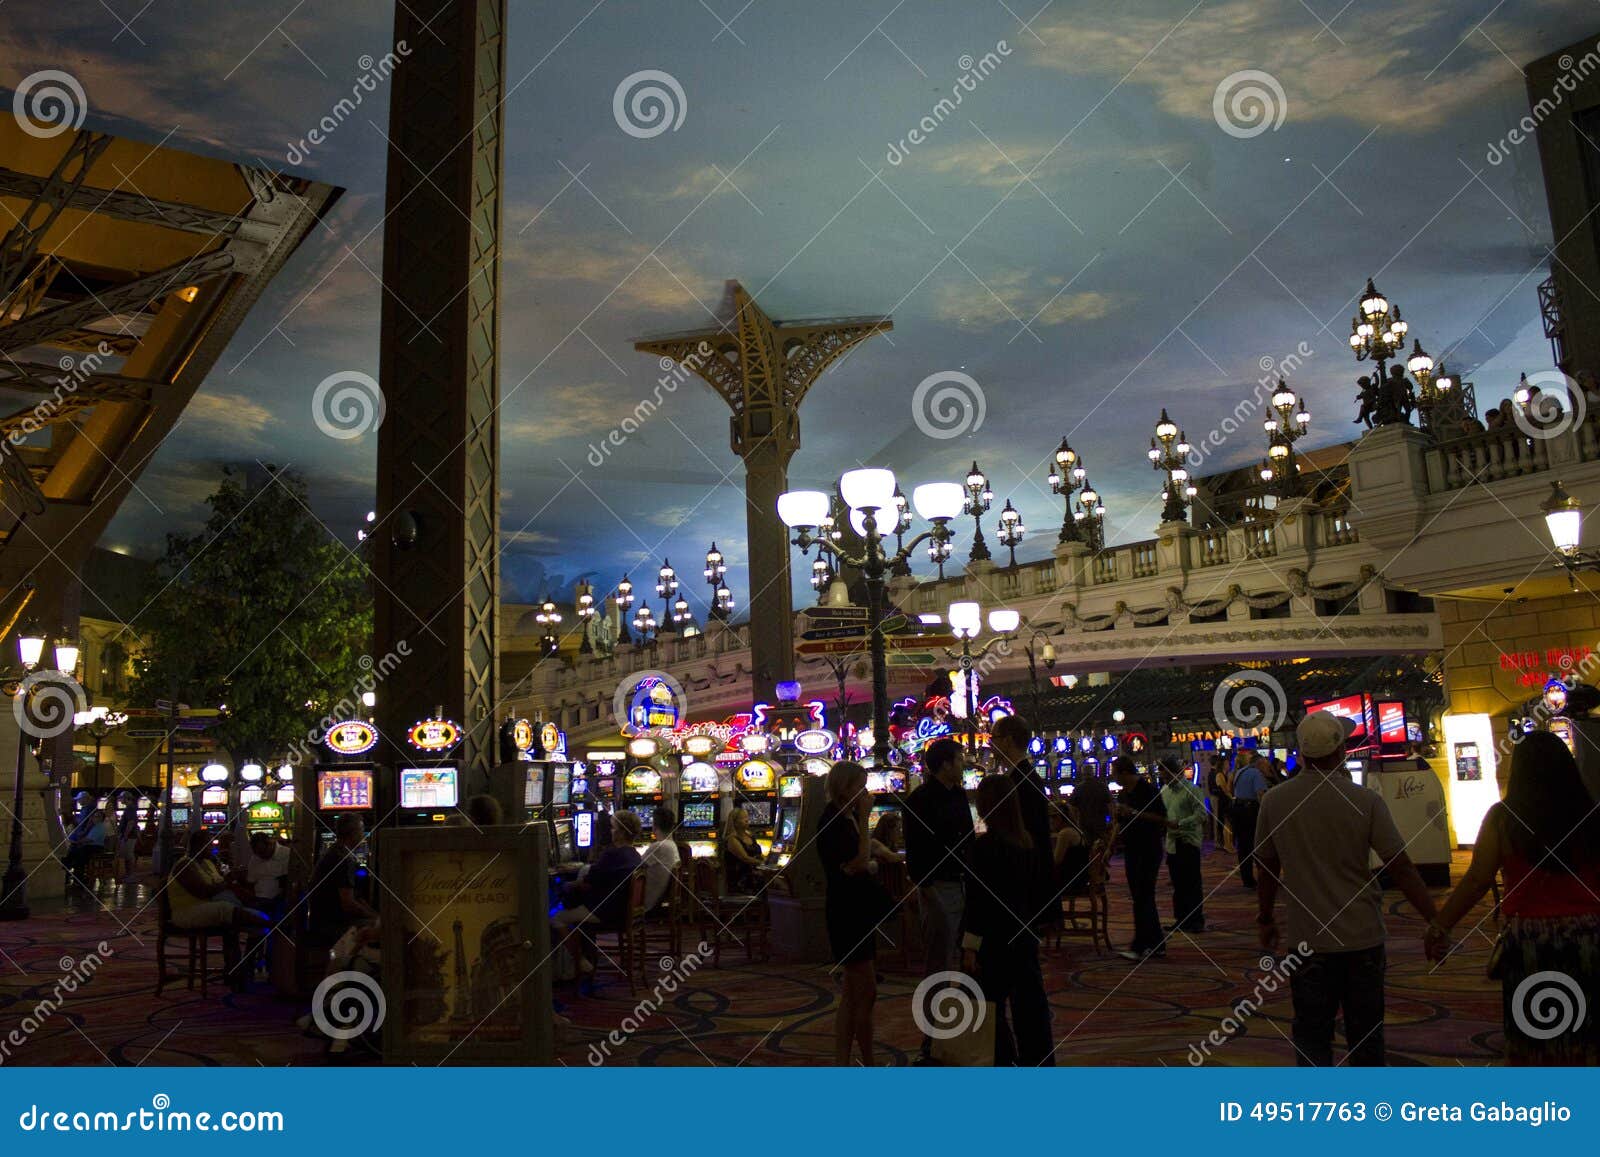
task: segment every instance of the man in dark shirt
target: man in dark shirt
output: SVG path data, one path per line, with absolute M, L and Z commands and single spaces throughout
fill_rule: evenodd
M 964 915 L 967 860 L 973 846 L 973 823 L 962 783 L 963 760 L 961 746 L 951 739 L 938 739 L 925 750 L 923 761 L 923 783 L 908 796 L 905 807 L 905 836 L 908 876 L 918 888 L 927 975 L 954 970 L 959 966 L 959 942 Z M 931 1056 L 931 1038 L 923 1036 L 922 1057 Z
M 331 947 L 352 926 L 362 920 L 375 918 L 376 913 L 357 896 L 357 865 L 353 854 L 365 837 L 363 819 L 354 813 L 345 813 L 339 816 L 335 828 L 336 842 L 316 863 L 308 896 L 308 940 L 316 946 Z
M 1112 762 L 1112 774 L 1120 789 L 1116 805 L 1123 835 L 1124 861 L 1135 922 L 1135 934 L 1131 946 L 1120 954 L 1130 959 L 1165 955 L 1164 937 L 1156 901 L 1156 892 L 1168 824 L 1165 807 L 1155 786 L 1139 774 L 1131 760 L 1120 756 Z

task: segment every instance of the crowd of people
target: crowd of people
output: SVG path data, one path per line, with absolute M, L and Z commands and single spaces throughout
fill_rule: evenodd
M 939 982 L 965 973 L 994 1010 L 994 1064 L 1051 1065 L 1054 1058 L 1050 1005 L 1040 961 L 1041 942 L 1061 920 L 1061 898 L 1082 887 L 1089 864 L 1120 846 L 1133 918 L 1133 938 L 1121 955 L 1140 963 L 1162 956 L 1171 937 L 1206 932 L 1200 856 L 1208 834 L 1219 848 L 1232 841 L 1240 884 L 1256 894 L 1258 943 L 1271 955 L 1290 945 L 1299 958 L 1290 979 L 1294 1046 L 1301 1065 L 1333 1065 L 1337 1024 L 1343 1021 L 1346 1064 L 1384 1064 L 1386 933 L 1382 880 L 1388 880 L 1427 924 L 1423 949 L 1434 968 L 1448 965 L 1451 931 L 1498 881 L 1500 926 L 1490 970 L 1503 984 L 1507 1061 L 1514 1064 L 1600 1064 L 1600 816 L 1563 741 L 1547 732 L 1531 733 L 1514 751 L 1506 799 L 1489 812 L 1467 875 L 1440 905 L 1428 891 L 1381 796 L 1353 782 L 1346 768 L 1347 722 L 1317 711 L 1299 723 L 1294 774 L 1263 753 L 1231 773 L 1220 759 L 1196 785 L 1174 763 L 1158 763 L 1150 780 L 1126 757 L 1113 760 L 1114 797 L 1096 780 L 1082 781 L 1070 799 L 1051 799 L 1026 753 L 1032 730 L 1019 715 L 997 720 L 990 739 L 995 764 L 978 786 L 975 825 L 962 784 L 967 755 L 954 740 L 936 740 L 924 753 L 924 779 L 903 808 L 905 858 L 920 920 L 926 975 L 918 1024 L 932 1025 Z M 835 1063 L 874 1064 L 875 945 L 895 905 L 877 879 L 866 770 L 855 762 L 839 762 L 829 771 L 817 845 L 825 874 L 827 931 L 843 988 L 835 1025 Z M 1527 978 L 1554 970 L 1582 986 L 1587 1010 L 1570 1032 L 1544 1037 L 1513 1006 Z M 1172 924 L 1162 926 L 1157 895 L 1164 860 L 1172 889 Z M 919 1063 L 938 1063 L 932 1035 L 924 1035 Z

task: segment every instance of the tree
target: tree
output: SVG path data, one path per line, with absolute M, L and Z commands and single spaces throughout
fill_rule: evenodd
M 227 469 L 218 490 L 207 499 L 212 514 L 196 536 L 169 535 L 166 552 L 156 569 L 137 628 L 143 644 L 131 695 L 144 706 L 164 698 L 225 710 L 209 733 L 235 762 L 272 759 L 306 744 L 308 734 L 330 705 L 358 697 L 373 662 L 366 653 L 373 628 L 368 571 L 365 561 L 332 536 L 308 509 L 304 482 L 291 472 L 269 467 L 259 484 L 247 485 Z

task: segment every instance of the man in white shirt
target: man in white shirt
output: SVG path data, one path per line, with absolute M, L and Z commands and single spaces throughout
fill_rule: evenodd
M 270 913 L 282 900 L 283 885 L 290 868 L 290 849 L 278 841 L 269 833 L 257 832 L 251 835 L 249 840 L 250 854 L 245 863 L 245 879 L 256 901 L 253 906 Z
M 666 897 L 672 880 L 680 865 L 680 852 L 673 837 L 676 826 L 676 817 L 670 808 L 661 806 L 654 809 L 652 820 L 652 842 L 641 852 L 641 862 L 646 871 L 644 906 L 647 912 L 654 910 Z

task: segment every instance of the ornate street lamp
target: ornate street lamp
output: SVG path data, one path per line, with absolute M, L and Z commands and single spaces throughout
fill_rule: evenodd
M 541 639 L 545 655 L 553 655 L 559 650 L 559 638 L 555 630 L 562 621 L 562 616 L 553 601 L 546 597 L 541 603 L 535 617 L 535 622 L 544 629 Z
M 975 527 L 973 544 L 969 554 L 969 562 L 988 561 L 991 557 L 983 535 L 981 524 L 981 515 L 990 509 L 993 497 L 987 477 L 979 469 L 975 460 L 965 481 L 966 498 L 963 512 L 973 517 Z
M 732 595 L 723 581 L 727 569 L 723 555 L 713 541 L 705 559 L 704 576 L 712 591 L 710 618 L 726 621 L 733 604 Z
M 590 623 L 597 613 L 592 587 L 588 581 L 584 580 L 579 584 L 576 602 L 576 611 L 581 632 L 580 653 L 592 653 L 593 649 L 590 639 Z
M 628 610 L 634 603 L 633 585 L 626 573 L 618 585 L 615 596 L 615 602 L 618 609 L 619 631 L 619 642 L 631 644 L 632 640 L 628 632 Z
M 837 544 L 816 535 L 830 509 L 829 495 L 819 491 L 790 491 L 779 496 L 777 507 L 780 518 L 796 535 L 793 542 L 805 556 L 813 544 L 832 555 L 838 564 L 862 570 L 868 594 L 868 629 L 873 691 L 873 744 L 875 763 L 880 768 L 888 766 L 889 749 L 888 692 L 886 649 L 882 627 L 888 573 L 926 539 L 948 543 L 950 521 L 960 515 L 965 507 L 963 487 L 954 483 L 927 483 L 913 489 L 912 504 L 918 514 L 932 524 L 931 529 L 920 533 L 889 554 L 884 542 L 899 514 L 893 499 L 896 482 L 892 471 L 880 469 L 859 469 L 846 472 L 840 479 L 840 494 L 851 510 L 851 522 L 862 538 L 862 554 L 853 556 L 842 551 Z M 880 532 L 879 514 L 886 518 Z
M 27 874 L 23 866 L 23 830 L 22 819 L 28 732 L 26 728 L 19 726 L 18 745 L 11 806 L 11 819 L 8 863 L 0 888 L 0 920 L 16 921 L 28 918 L 30 911 L 26 901 Z M 27 697 L 31 690 L 26 678 L 39 666 L 47 639 L 31 624 L 18 633 L 19 662 L 24 674 L 15 692 L 20 698 L 16 705 L 19 721 L 27 718 Z
M 1053 464 L 1048 480 L 1053 493 L 1065 497 L 1065 508 L 1063 521 L 1058 541 L 1062 543 L 1083 541 L 1080 524 L 1082 519 L 1074 507 L 1074 491 L 1086 484 L 1086 470 L 1079 456 L 1064 437 L 1053 455 Z
M 994 646 L 1008 642 L 1020 624 L 1020 614 L 1014 610 L 996 609 L 988 611 L 989 627 L 996 635 L 974 651 L 972 641 L 980 631 L 982 619 L 979 603 L 967 601 L 951 603 L 948 609 L 947 620 L 952 631 L 961 641 L 959 652 L 947 648 L 946 655 L 952 658 L 959 656 L 965 702 L 966 736 L 969 758 L 976 753 L 976 689 L 972 676 L 973 659 L 981 659 Z
M 907 558 L 903 557 L 904 551 L 904 535 L 911 527 L 913 518 L 909 502 L 898 484 L 894 491 L 893 500 L 898 513 L 894 528 L 897 550 L 896 556 L 899 561 L 894 566 L 891 573 L 898 577 L 910 576 L 911 572 Z
M 1015 550 L 1025 536 L 1025 529 L 1021 515 L 1013 506 L 1008 498 L 998 518 L 997 538 L 1000 544 L 1009 550 L 1008 566 L 1012 568 L 1016 566 Z
M 1079 536 L 1096 554 L 1104 549 L 1104 524 L 1105 508 L 1099 494 L 1085 476 L 1078 499 L 1078 507 L 1073 513 L 1074 522 L 1079 526 Z
M 1352 325 L 1349 343 L 1358 361 L 1374 361 L 1378 371 L 1363 394 L 1361 418 L 1371 425 L 1405 424 L 1418 404 L 1411 382 L 1406 379 L 1406 370 L 1412 371 L 1425 394 L 1429 389 L 1434 363 L 1415 340 L 1406 366 L 1387 367 L 1387 363 L 1403 356 L 1409 327 L 1402 317 L 1399 308 L 1378 291 L 1369 277 Z
M 675 622 L 672 600 L 677 593 L 680 585 L 669 559 L 664 558 L 663 565 L 659 568 L 656 588 L 657 596 L 663 600 L 664 608 L 659 629 L 664 632 L 669 630 L 669 624 Z
M 1166 477 L 1163 493 L 1164 506 L 1162 516 L 1163 522 L 1182 522 L 1186 520 L 1186 511 L 1197 490 L 1192 484 L 1186 464 L 1191 447 L 1182 433 L 1163 407 L 1148 453 L 1154 469 L 1164 472 Z
M 1561 481 L 1552 482 L 1552 492 L 1541 507 L 1559 564 L 1566 570 L 1573 590 L 1578 590 L 1577 573 L 1581 570 L 1600 570 L 1600 552 L 1586 551 L 1581 548 L 1583 513 L 1582 504 L 1565 490 Z
M 1035 721 L 1041 718 L 1041 704 L 1037 662 L 1041 660 L 1047 670 L 1054 669 L 1057 657 L 1053 644 L 1049 638 L 1037 631 L 1033 631 L 1025 647 L 1029 673 L 1032 711 L 1032 717 Z M 1035 643 L 1043 643 L 1036 657 Z
M 632 626 L 641 646 L 652 645 L 659 627 L 654 618 L 653 613 L 647 604 L 641 604 L 639 608 L 633 617 Z
M 1274 414 L 1265 419 L 1263 425 L 1268 437 L 1267 459 L 1259 470 L 1262 481 L 1273 485 L 1273 491 L 1280 497 L 1289 497 L 1301 493 L 1300 464 L 1292 445 L 1308 431 L 1311 416 L 1302 402 L 1281 379 L 1271 401 Z

